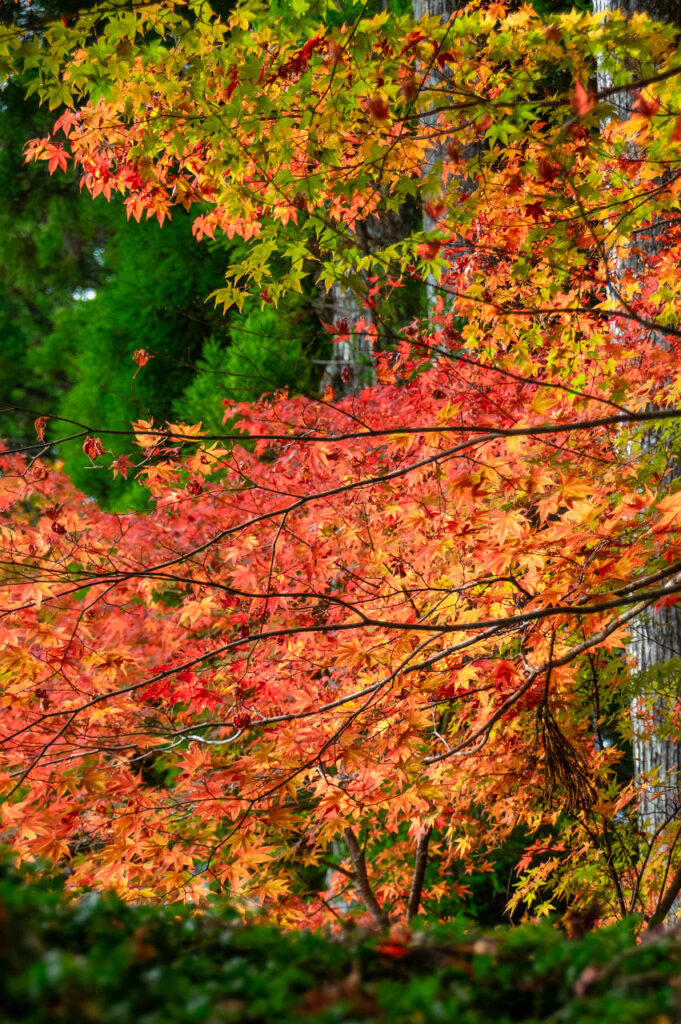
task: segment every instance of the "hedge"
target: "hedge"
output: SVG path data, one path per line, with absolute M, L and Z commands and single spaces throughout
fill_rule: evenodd
M 392 1024 L 546 1022 L 617 1024 L 670 1024 L 681 1019 L 681 941 L 672 933 L 637 945 L 632 924 L 590 932 L 576 941 L 548 922 L 482 933 L 464 919 L 416 933 L 407 948 L 378 937 L 339 941 L 310 932 L 283 933 L 269 927 L 243 926 L 228 909 L 216 906 L 200 913 L 183 906 L 130 906 L 109 895 L 90 894 L 73 903 L 56 887 L 21 880 L 7 871 L 0 881 L 0 1020 L 5 1024 L 42 1024 L 48 1022 L 127 1024 L 215 1024 L 381 1022 Z

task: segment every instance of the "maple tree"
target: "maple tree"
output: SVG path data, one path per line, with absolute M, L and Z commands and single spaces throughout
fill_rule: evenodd
M 543 915 L 559 902 L 599 903 L 603 920 L 639 911 L 651 922 L 663 917 L 681 887 L 679 825 L 671 814 L 652 835 L 642 829 L 635 808 L 654 777 L 626 779 L 631 679 L 624 648 L 634 616 L 681 593 L 681 493 L 668 472 L 678 452 L 679 218 L 681 131 L 676 30 L 639 16 L 563 14 L 546 23 L 530 8 L 472 7 L 447 22 L 382 14 L 339 25 L 302 3 L 284 18 L 248 3 L 221 18 L 206 3 L 104 4 L 35 30 L 12 26 L 0 32 L 0 56 L 9 68 L 35 69 L 34 88 L 59 113 L 51 136 L 31 142 L 26 153 L 56 173 L 73 161 L 92 195 L 122 193 L 131 216 L 167 220 L 176 206 L 197 207 L 196 236 L 224 233 L 250 243 L 213 298 L 227 308 L 257 293 L 266 308 L 314 283 L 354 290 L 365 314 L 357 321 L 327 324 L 338 345 L 357 334 L 372 339 L 375 383 L 339 398 L 330 388 L 316 399 L 282 392 L 225 408 L 225 433 L 210 435 L 199 424 L 136 422 L 129 455 L 113 457 L 98 424 L 70 424 L 92 472 L 136 476 L 154 503 L 148 514 L 107 515 L 72 486 L 49 455 L 61 425 L 41 416 L 35 446 L 2 454 L 2 825 L 18 857 L 69 863 L 70 884 L 116 888 L 127 898 L 204 898 L 209 888 L 290 925 L 365 914 L 379 926 L 466 893 L 451 871 L 489 872 L 493 852 L 518 825 L 532 834 L 511 902 Z M 431 279 L 436 297 L 426 316 L 387 330 L 382 312 L 407 284 Z M 395 239 L 361 226 L 422 200 L 429 224 Z M 609 272 L 618 251 L 643 259 L 646 273 Z M 631 115 L 602 117 L 612 98 L 636 92 Z M 146 372 L 142 337 L 129 373 Z M 612 85 L 594 88 L 596 68 L 608 68 Z M 680 732 L 676 699 L 665 728 Z

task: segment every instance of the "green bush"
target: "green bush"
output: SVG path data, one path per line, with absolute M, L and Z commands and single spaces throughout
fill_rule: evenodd
M 499 929 L 483 934 L 462 920 L 417 933 L 407 948 L 374 938 L 336 940 L 307 932 L 283 934 L 272 928 L 242 925 L 228 909 L 218 906 L 200 913 L 183 906 L 130 906 L 109 895 L 91 894 L 70 903 L 57 886 L 23 881 L 7 871 L 0 882 L 0 966 L 5 983 L 0 989 L 0 1019 L 7 1024 L 42 1024 L 48 1022 L 131 1024 L 298 1022 L 356 1022 L 494 1024 L 539 1021 L 610 1024 L 669 1024 L 680 1019 L 681 943 L 672 934 L 637 946 L 631 925 L 608 928 L 571 941 L 551 923 Z

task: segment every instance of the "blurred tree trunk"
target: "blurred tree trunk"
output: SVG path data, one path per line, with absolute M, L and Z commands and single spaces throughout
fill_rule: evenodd
M 681 25 L 681 0 L 620 0 L 620 2 L 613 2 L 613 0 L 593 0 L 593 12 L 606 12 L 620 9 L 627 17 L 637 13 L 644 13 L 652 18 L 677 25 Z
M 458 12 L 465 8 L 467 0 L 412 0 L 413 15 L 416 20 L 426 16 L 437 17 L 444 23 Z M 421 121 L 425 130 L 433 134 L 433 143 L 426 159 L 426 172 L 432 169 L 444 157 L 444 145 L 437 137 L 437 115 L 426 114 Z M 459 147 L 464 166 L 472 161 L 476 152 L 476 144 L 467 143 L 463 138 Z M 428 311 L 433 309 L 437 295 L 437 283 L 431 274 L 426 281 Z M 437 227 L 437 221 L 430 214 L 427 207 L 423 209 L 423 230 L 427 232 L 432 231 Z M 436 65 L 429 71 L 429 80 L 435 84 L 448 76 L 448 71 L 441 71 Z M 464 191 L 469 184 L 469 175 L 464 173 L 456 176 L 459 191 Z M 443 182 L 443 186 L 447 189 L 447 183 Z M 438 196 L 433 197 L 437 202 Z
M 338 397 L 348 395 L 371 383 L 373 379 L 373 355 L 370 337 L 363 333 L 355 333 L 352 329 L 354 324 L 362 317 L 370 319 L 369 310 L 361 308 L 359 298 L 353 290 L 343 288 L 341 284 L 335 282 L 322 305 L 324 319 L 335 326 L 340 333 L 340 340 L 334 343 L 334 351 L 324 370 L 321 385 L 322 393 L 331 386 Z
M 365 334 L 356 334 L 352 331 L 348 336 L 341 332 L 341 340 L 335 343 L 333 355 L 326 365 L 322 379 L 322 391 L 331 386 L 337 395 L 348 395 L 373 381 L 373 357 L 370 339 Z M 352 326 L 361 317 L 369 318 L 369 311 L 363 307 L 357 293 L 336 283 L 321 303 L 323 318 L 336 327 Z M 443 21 L 465 6 L 464 0 L 411 0 L 414 18 L 419 19 L 425 16 L 438 17 Z M 381 219 L 373 218 L 371 225 L 362 225 L 362 233 L 370 244 L 371 237 L 378 238 L 384 226 L 385 231 L 392 232 L 396 225 L 382 225 Z M 427 169 L 433 167 L 443 154 L 442 145 L 435 139 L 427 159 Z M 430 276 L 426 283 L 429 310 L 433 306 L 436 294 L 436 283 Z M 423 215 L 423 227 L 425 231 L 432 231 L 437 224 L 424 208 Z M 426 115 L 423 120 L 424 129 L 435 130 L 435 118 Z M 431 70 L 431 76 L 441 75 L 440 70 Z

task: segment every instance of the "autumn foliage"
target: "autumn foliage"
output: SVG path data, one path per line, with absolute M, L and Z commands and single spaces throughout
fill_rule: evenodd
M 121 193 L 131 215 L 164 218 L 194 204 L 196 237 L 222 232 L 250 241 L 247 258 L 229 268 L 216 302 L 239 306 L 250 289 L 274 304 L 287 290 L 339 284 L 356 289 L 367 312 L 343 331 L 371 336 L 376 380 L 348 397 L 276 394 L 225 409 L 225 435 L 208 437 L 199 424 L 136 422 L 129 456 L 113 460 L 95 423 L 75 426 L 94 471 L 135 475 L 149 491 L 149 512 L 109 515 L 71 487 L 51 453 L 66 426 L 41 416 L 34 446 L 2 455 L 2 740 L 3 830 L 18 856 L 69 864 L 69 884 L 116 888 L 125 898 L 203 898 L 209 888 L 289 925 L 366 914 L 379 926 L 426 908 L 435 915 L 466 890 L 465 875 L 491 870 L 495 850 L 519 827 L 529 836 L 511 901 L 543 914 L 557 903 L 598 904 L 602 919 L 658 910 L 679 865 L 678 823 L 649 836 L 636 814 L 638 792 L 652 780 L 626 778 L 632 679 L 624 646 L 634 618 L 681 593 L 681 495 L 667 470 L 678 456 L 679 375 L 679 57 L 673 30 L 646 21 L 564 14 L 547 27 L 533 11 L 493 4 L 441 23 L 380 16 L 329 29 L 307 14 L 284 22 L 243 4 L 223 23 L 202 3 L 95 10 L 46 28 L 41 42 L 3 29 L 6 60 L 37 69 L 36 85 L 60 114 L 51 137 L 30 142 L 26 154 L 56 171 L 74 159 L 92 195 Z M 435 305 L 398 331 L 384 329 L 380 311 L 406 283 L 435 280 Z M 362 229 L 417 198 L 436 225 L 393 241 Z M 609 100 L 636 89 L 632 115 L 619 119 Z M 612 70 L 614 86 L 596 92 L 596 61 Z M 141 338 L 131 377 L 151 358 Z

